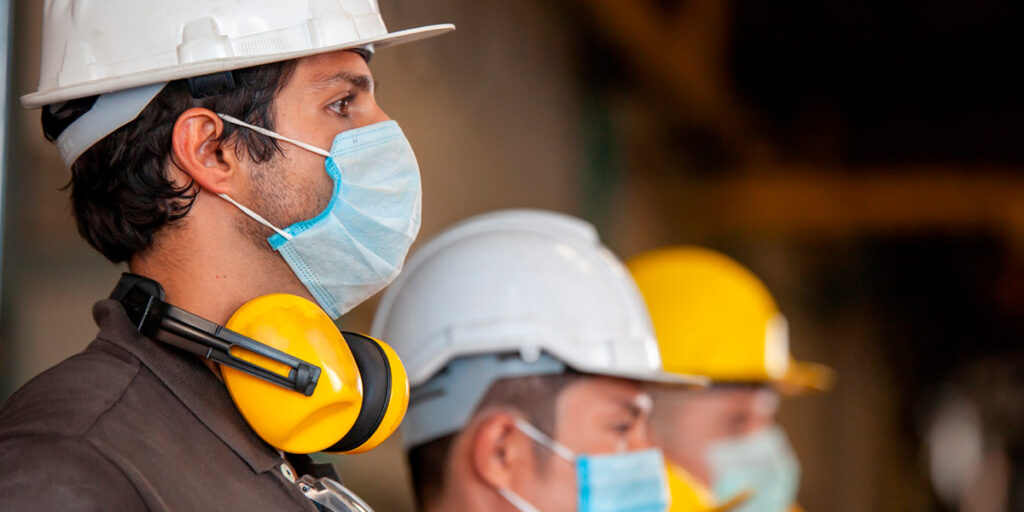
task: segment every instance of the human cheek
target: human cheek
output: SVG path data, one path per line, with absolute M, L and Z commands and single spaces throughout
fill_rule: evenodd
M 549 510 L 563 512 L 572 512 L 576 510 L 577 496 L 577 486 L 575 470 L 575 465 L 566 461 L 559 459 L 549 466 L 548 474 L 544 475 L 541 484 L 545 486 L 544 499 L 538 503 L 542 510 Z M 550 504 L 550 506 L 543 506 L 543 504 Z
M 287 188 L 292 191 L 291 198 L 296 204 L 288 206 L 298 213 L 298 221 L 310 220 L 320 214 L 328 206 L 334 187 L 334 182 L 325 170 L 323 157 L 311 154 L 307 157 L 293 160 L 283 178 L 288 184 Z

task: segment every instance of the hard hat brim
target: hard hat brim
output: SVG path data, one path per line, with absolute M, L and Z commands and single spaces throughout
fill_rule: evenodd
M 797 361 L 791 361 L 787 373 L 775 382 L 781 392 L 788 395 L 796 395 L 829 391 L 833 386 L 836 379 L 836 372 L 828 366 L 816 363 Z
M 393 32 L 342 44 L 268 55 L 217 58 L 153 70 L 149 70 L 81 83 L 66 87 L 59 87 L 22 96 L 21 103 L 26 108 L 39 108 L 46 105 L 158 83 L 267 64 L 353 48 L 372 44 L 378 49 L 412 42 L 440 35 L 455 30 L 454 24 L 447 23 L 420 27 Z
M 569 364 L 569 366 L 581 372 L 593 375 L 621 378 L 657 384 L 661 384 L 681 386 L 696 388 L 706 388 L 710 386 L 711 382 L 709 378 L 703 376 L 660 371 L 652 372 L 639 372 L 623 371 L 603 369 L 595 369 L 583 368 Z
M 836 372 L 828 366 L 816 363 L 791 360 L 786 373 L 777 378 L 772 378 L 765 375 L 733 375 L 725 376 L 712 374 L 708 377 L 696 377 L 712 384 L 745 383 L 758 384 L 775 387 L 781 393 L 791 396 L 829 391 L 833 386 L 836 380 Z M 669 372 L 668 375 L 681 375 L 685 378 L 692 375 Z M 663 381 L 668 384 L 674 383 L 669 381 Z

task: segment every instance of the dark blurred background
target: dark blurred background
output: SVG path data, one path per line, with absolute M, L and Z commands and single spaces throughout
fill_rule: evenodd
M 379 100 L 410 136 L 425 176 L 423 240 L 465 216 L 505 207 L 548 208 L 581 216 L 597 226 L 607 244 L 623 258 L 668 243 L 709 245 L 731 254 L 764 278 L 789 318 L 796 357 L 831 364 L 840 376 L 832 393 L 786 400 L 781 415 L 804 466 L 800 503 L 811 511 L 1024 511 L 1024 148 L 1023 3 L 994 1 L 796 2 L 629 0 L 379 0 L 390 29 L 451 20 L 459 26 L 451 36 L 380 52 L 372 65 L 381 83 Z M 23 111 L 15 99 L 37 85 L 41 0 L 16 0 L 12 13 L 4 210 L 0 399 L 35 374 L 84 347 L 94 334 L 90 303 L 108 293 L 119 271 L 77 238 L 63 186 L 68 177 L 52 146 L 42 139 L 37 111 Z M 381 511 L 410 509 L 403 458 L 395 441 L 372 453 L 336 459 L 349 483 Z M 375 300 L 343 318 L 346 329 L 368 330 Z

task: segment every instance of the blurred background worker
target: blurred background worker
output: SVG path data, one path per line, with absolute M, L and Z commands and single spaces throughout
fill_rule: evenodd
M 516 210 L 483 215 L 458 224 L 428 243 L 410 259 L 404 273 L 385 294 L 374 322 L 374 335 L 389 340 L 405 362 L 414 388 L 403 431 L 419 507 L 426 511 L 665 511 L 668 498 L 662 455 L 648 440 L 648 424 L 651 402 L 640 381 L 670 381 L 682 386 L 695 380 L 681 375 L 674 379 L 662 372 L 657 346 L 643 301 L 623 265 L 600 243 L 593 227 L 575 218 L 547 212 Z
M 794 506 L 801 469 L 785 434 L 775 422 L 780 393 L 792 394 L 829 388 L 834 377 L 831 370 L 820 365 L 794 361 L 790 355 L 787 323 L 766 286 L 751 271 L 721 253 L 698 247 L 674 247 L 643 253 L 628 263 L 650 311 L 666 371 L 706 375 L 714 381 L 710 389 L 700 391 L 663 385 L 653 387 L 655 407 L 651 424 L 652 437 L 669 458 L 674 510 L 701 510 L 731 500 L 742 501 L 735 510 L 754 512 L 784 512 Z

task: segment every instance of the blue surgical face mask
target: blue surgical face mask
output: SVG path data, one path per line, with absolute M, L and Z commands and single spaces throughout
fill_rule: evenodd
M 669 503 L 669 494 L 662 452 L 657 449 L 640 450 L 601 455 L 577 454 L 524 420 L 516 419 L 516 427 L 533 440 L 576 466 L 577 512 L 665 512 Z M 497 492 L 521 512 L 541 512 L 538 508 L 507 488 L 499 488 Z
M 799 484 L 800 471 L 799 464 L 784 433 L 780 428 L 773 426 L 761 429 L 749 435 L 720 441 L 708 448 L 707 457 L 711 473 L 714 494 L 718 500 L 728 500 L 743 492 L 752 491 L 751 498 L 732 510 L 736 512 L 786 512 L 794 504 Z
M 280 229 L 226 195 L 220 195 L 247 215 L 276 232 L 267 242 L 280 254 L 319 304 L 332 318 L 336 319 L 392 282 L 400 272 L 409 249 L 418 233 L 421 216 L 421 188 L 418 164 L 408 141 L 395 121 L 386 121 L 343 132 L 336 136 L 329 151 L 292 139 L 220 113 L 223 120 L 290 143 L 325 157 L 325 167 L 334 184 L 330 203 L 322 213 L 311 219 Z

